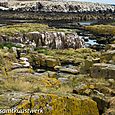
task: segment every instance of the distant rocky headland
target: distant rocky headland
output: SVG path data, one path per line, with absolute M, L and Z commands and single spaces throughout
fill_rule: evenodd
M 4 18 L 27 19 L 31 19 L 48 20 L 61 20 L 68 21 L 73 20 L 77 21 L 86 20 L 91 20 L 106 19 L 110 19 L 114 20 L 115 18 L 115 14 L 114 16 L 115 11 L 115 7 L 114 5 L 106 4 L 93 3 L 83 2 L 79 2 L 55 1 L 15 1 L 11 2 L 12 1 L 8 2 L 1 2 L 0 5 L 0 18 Z M 27 12 L 29 13 L 26 13 Z
M 22 1 L 23 2 L 18 1 L 16 2 L 2 2 L 3 7 L 4 7 L 8 8 L 4 10 L 22 11 L 36 11 L 51 12 L 73 12 L 77 13 L 90 12 L 97 12 L 101 13 L 106 12 L 111 12 L 109 13 L 115 12 L 115 6 L 107 4 L 92 3 L 86 2 L 77 2 L 71 1 L 73 2 L 68 1 L 70 2 L 62 1 L 24 1 L 26 2 Z

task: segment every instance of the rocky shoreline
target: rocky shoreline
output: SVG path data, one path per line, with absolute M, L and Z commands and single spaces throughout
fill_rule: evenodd
M 94 3 L 80 2 L 76 2 L 72 1 L 74 2 L 58 1 L 59 2 L 55 1 L 28 1 L 25 2 L 21 1 L 23 2 L 18 1 L 20 2 L 16 1 L 17 2 L 13 1 L 15 2 L 1 3 L 1 6 L 4 6 L 2 7 L 7 6 L 5 7 L 9 9 L 7 10 L 19 11 L 23 12 L 28 11 L 32 12 L 30 11 L 38 12 L 36 11 L 52 12 L 73 12 L 77 13 L 78 11 L 78 13 L 89 12 L 87 13 L 94 12 L 102 13 L 105 12 L 111 13 L 113 12 L 114 14 L 115 10 L 115 6 L 114 5 L 104 4 Z
M 6 6 L 1 4 L 0 17 L 2 19 L 35 19 L 39 21 L 40 22 L 46 23 L 50 22 L 57 21 L 57 24 L 59 21 L 64 22 L 74 22 L 90 20 L 114 20 L 115 18 L 115 14 L 114 16 L 115 10 L 115 6 L 114 6 L 107 4 L 90 3 L 78 2 L 63 2 L 45 1 L 37 1 L 39 2 L 33 1 L 24 2 L 22 1 L 13 1 L 15 2 L 10 2 L 6 3 Z
M 9 112 L 10 115 L 18 114 L 18 111 L 21 115 L 25 114 L 30 115 L 30 114 L 41 115 L 115 115 L 115 19 L 115 6 L 108 5 L 104 4 L 93 3 L 73 2 L 58 2 L 40 1 L 38 2 L 11 2 L 7 4 L 0 4 L 2 9 L 0 12 L 0 23 L 5 25 L 1 25 L 0 30 L 0 108 L 2 112 L 6 115 L 9 113 L 4 111 L 10 109 L 17 110 L 13 113 Z M 84 24 L 88 22 L 79 22 L 84 20 L 91 20 L 90 24 Z M 102 20 L 100 23 L 93 23 L 94 19 L 96 21 Z M 26 114 L 22 112 L 22 110 L 26 110 Z M 73 3 L 77 3 L 74 6 Z M 5 9 L 3 12 L 3 8 Z

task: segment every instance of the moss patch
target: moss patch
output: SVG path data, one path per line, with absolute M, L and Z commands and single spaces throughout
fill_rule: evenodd
M 86 26 L 85 29 L 90 31 L 96 34 L 100 34 L 109 35 L 115 35 L 115 26 L 109 25 L 96 25 L 92 26 Z
M 35 31 L 43 32 L 46 31 L 63 31 L 65 30 L 55 29 L 57 28 L 52 28 L 47 25 L 43 24 L 35 24 L 29 23 L 25 23 L 23 24 L 9 25 L 4 27 L 0 27 L 0 35 L 4 35 L 3 34 L 10 36 L 15 36 L 16 33 L 25 33 Z

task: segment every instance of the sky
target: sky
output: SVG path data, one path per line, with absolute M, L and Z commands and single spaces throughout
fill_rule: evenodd
M 111 4 L 115 4 L 115 0 L 70 0 L 73 1 L 80 1 L 93 2 L 104 3 Z

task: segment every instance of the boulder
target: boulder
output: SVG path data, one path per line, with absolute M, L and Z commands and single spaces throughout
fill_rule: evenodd
M 100 63 L 97 63 L 93 64 L 93 65 L 91 69 L 91 75 L 92 77 L 101 78 L 101 77 L 109 79 L 111 78 L 115 79 L 115 65 L 111 64 Z
M 106 50 L 115 50 L 115 44 L 109 44 L 106 46 Z
M 56 66 L 60 65 L 60 63 L 58 59 L 54 59 L 48 58 L 46 60 L 46 66 L 50 68 L 54 68 Z
M 71 114 L 80 115 L 99 115 L 96 103 L 94 101 L 87 97 L 83 96 L 82 96 L 62 95 L 51 94 L 35 93 L 37 94 L 33 94 L 30 99 L 26 100 L 24 100 L 17 106 L 15 107 L 18 109 L 28 109 L 28 105 L 30 108 L 31 109 L 36 109 L 38 110 L 36 114 L 37 115 L 41 114 L 42 115 L 65 115 L 63 114 L 68 115 L 73 115 Z
M 106 52 L 102 54 L 101 58 L 101 62 L 108 63 L 110 63 L 115 64 L 115 50 L 107 50 Z
M 47 71 L 49 79 L 50 78 L 56 78 L 57 76 L 56 72 L 48 71 Z
M 44 77 L 40 79 L 41 82 L 39 83 L 45 87 L 50 88 L 55 88 L 53 87 L 57 88 L 60 87 L 61 84 L 60 81 L 55 78 L 49 78 L 49 75 L 48 77 Z M 50 77 L 52 77 L 51 75 Z
M 79 74 L 79 70 L 75 68 L 76 67 L 72 65 L 68 65 L 66 66 L 55 66 L 54 68 L 57 72 L 61 73 L 60 72 L 64 73 L 75 74 Z
M 115 97 L 112 97 L 109 101 L 109 109 L 107 109 L 107 111 L 102 115 L 115 115 Z
M 106 88 L 103 86 L 97 88 L 96 83 L 95 85 L 93 84 L 82 84 L 77 86 L 73 89 L 73 93 L 77 94 L 90 96 L 97 104 L 100 115 L 103 113 L 104 113 L 104 112 L 108 107 L 108 103 L 106 95 L 107 97 L 108 93 L 111 97 L 111 92 L 107 91 L 112 89 Z
M 23 100 L 27 97 L 25 96 L 30 96 L 28 94 L 20 92 L 11 92 L 9 93 L 10 92 L 2 94 L 0 96 L 0 109 L 9 109 L 13 107 L 14 106 L 18 105 L 18 103 L 21 103 L 19 102 Z
M 59 66 L 60 64 L 60 63 L 59 59 L 51 57 L 52 56 L 47 56 L 43 54 L 39 54 L 35 53 L 34 55 L 34 53 L 30 55 L 30 59 L 29 60 L 30 64 L 33 68 L 37 68 L 42 67 L 40 68 L 44 67 L 43 68 L 49 67 L 47 68 L 54 68 L 55 66 Z
M 103 98 L 99 96 L 94 95 L 96 96 L 92 96 L 92 98 L 97 104 L 99 112 L 100 115 L 103 113 L 105 113 L 103 112 L 107 109 L 108 105 L 108 102 Z
M 81 73 L 89 73 L 90 71 L 90 69 L 94 63 L 93 60 L 94 59 L 85 59 L 81 65 L 80 72 Z
M 95 87 L 94 85 L 84 84 L 79 84 L 81 85 L 77 86 L 73 89 L 73 93 L 78 94 L 84 95 L 88 95 L 89 96 L 93 91 Z

